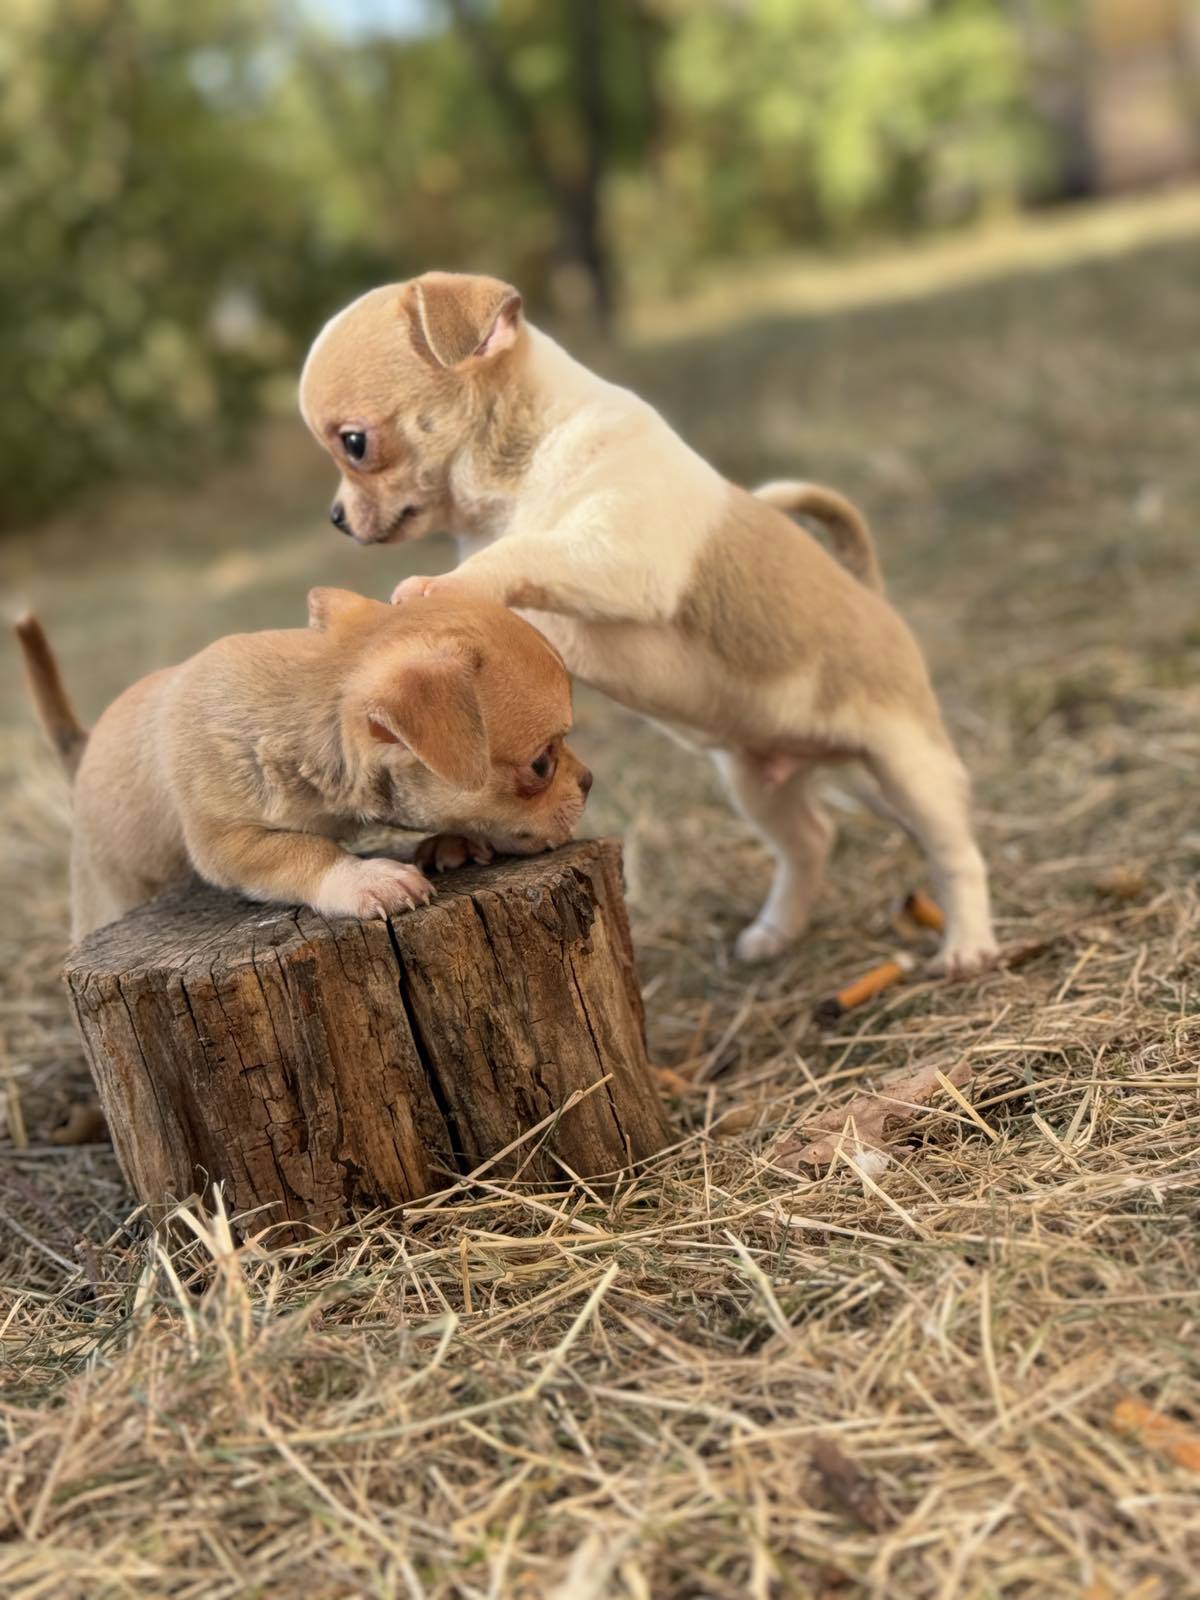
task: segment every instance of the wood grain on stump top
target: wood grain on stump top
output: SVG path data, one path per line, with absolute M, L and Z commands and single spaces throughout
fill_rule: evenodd
M 333 1226 L 360 1209 L 412 1200 L 479 1166 L 609 1073 L 609 1080 L 488 1171 L 488 1177 L 538 1182 L 611 1173 L 656 1152 L 666 1141 L 666 1125 L 646 1066 L 643 1016 L 621 886 L 620 846 L 605 840 L 577 843 L 548 855 L 455 872 L 440 879 L 434 903 L 385 923 L 323 918 L 313 911 L 248 902 L 196 884 L 170 893 L 83 941 L 68 957 L 66 982 L 118 1154 L 138 1197 L 154 1207 L 222 1181 L 231 1211 L 269 1208 L 260 1220 Z

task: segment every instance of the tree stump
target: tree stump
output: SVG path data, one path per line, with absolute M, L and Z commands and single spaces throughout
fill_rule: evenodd
M 358 1210 L 415 1200 L 499 1155 L 487 1177 L 537 1183 L 610 1174 L 656 1152 L 667 1141 L 666 1125 L 646 1063 L 643 1013 L 622 891 L 620 845 L 605 840 L 572 844 L 553 854 L 449 873 L 432 904 L 384 923 L 324 918 L 310 910 L 263 906 L 198 885 L 175 890 L 88 938 L 70 954 L 64 977 L 121 1165 L 139 1198 L 154 1209 L 222 1183 L 230 1211 L 261 1210 L 254 1222 L 334 1227 Z M 549 1118 L 540 1134 L 509 1147 Z

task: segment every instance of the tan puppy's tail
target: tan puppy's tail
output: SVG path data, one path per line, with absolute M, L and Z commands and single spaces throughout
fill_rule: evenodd
M 840 563 L 867 587 L 882 592 L 883 580 L 871 531 L 864 517 L 850 501 L 835 490 L 812 483 L 780 480 L 766 484 L 754 491 L 757 497 L 791 515 L 812 517 L 826 528 Z
M 63 684 L 56 659 L 41 625 L 33 614 L 27 612 L 16 620 L 14 627 L 23 655 L 28 686 L 40 720 L 60 758 L 68 776 L 74 776 L 88 738 L 88 732 L 78 720 Z

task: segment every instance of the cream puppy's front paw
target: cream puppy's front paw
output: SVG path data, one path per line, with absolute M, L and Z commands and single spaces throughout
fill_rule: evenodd
M 951 937 L 946 940 L 938 954 L 930 964 L 930 972 L 952 978 L 968 977 L 994 965 L 998 959 L 999 951 L 995 940 L 989 934 L 976 938 L 963 937 L 959 938 Z
M 382 918 L 428 903 L 437 891 L 416 866 L 388 859 L 347 857 L 330 868 L 323 879 L 313 907 L 324 916 L 346 916 L 364 919 Z
M 406 578 L 394 589 L 390 598 L 392 604 L 400 604 L 438 594 L 450 594 L 458 591 L 464 587 L 455 578 L 454 574 L 432 577 L 416 575 Z
M 498 604 L 518 603 L 511 599 L 511 586 L 506 578 L 487 569 L 473 570 L 470 562 L 452 572 L 432 577 L 412 576 L 402 581 L 392 592 L 391 604 L 404 604 L 432 597 L 462 600 L 491 601 Z M 517 592 L 524 592 L 519 585 Z
M 751 964 L 770 960 L 786 951 L 794 942 L 794 938 L 767 922 L 756 920 L 741 931 L 735 943 L 735 956 L 740 962 Z

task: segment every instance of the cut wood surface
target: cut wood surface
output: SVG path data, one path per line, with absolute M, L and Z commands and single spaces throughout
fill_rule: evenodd
M 494 1158 L 547 1118 L 548 1126 L 487 1169 L 489 1179 L 535 1181 L 608 1175 L 660 1150 L 668 1133 L 645 1058 L 644 1019 L 622 891 L 620 844 L 602 840 L 572 844 L 552 854 L 455 872 L 438 880 L 439 897 L 425 908 L 384 921 L 327 920 L 313 911 L 251 903 L 197 884 L 172 892 L 84 940 L 68 957 L 65 979 L 102 1104 L 124 1171 L 140 1199 L 156 1208 L 222 1181 L 230 1210 L 267 1208 L 258 1221 L 334 1226 L 358 1210 L 415 1199 Z

